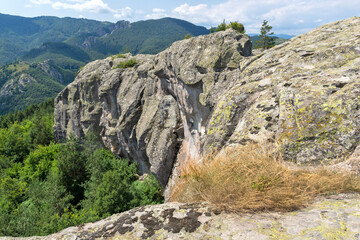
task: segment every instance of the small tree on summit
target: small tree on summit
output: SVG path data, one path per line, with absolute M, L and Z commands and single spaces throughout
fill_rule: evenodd
M 234 22 L 229 22 L 231 23 L 227 25 L 227 28 L 231 28 L 241 33 L 245 33 L 245 29 L 243 24 L 236 21 Z
M 241 33 L 245 33 L 245 29 L 242 23 L 236 22 L 238 21 L 232 22 L 230 22 L 230 23 L 226 25 L 225 20 L 223 20 L 223 21 L 220 25 L 219 24 L 215 30 L 218 32 L 221 31 L 225 31 L 227 29 L 231 28 Z M 210 32 L 211 34 L 212 32 L 212 28 Z
M 223 22 L 217 26 L 215 30 L 217 31 L 215 32 L 224 31 L 225 31 L 227 27 L 224 19 Z
M 273 35 L 275 33 L 271 32 L 270 32 L 272 28 L 273 27 L 269 25 L 267 20 L 264 20 L 260 31 L 260 37 L 259 35 L 260 40 L 258 42 L 262 47 L 263 49 L 267 49 L 273 47 L 275 44 L 274 38 L 273 38 L 269 35 Z

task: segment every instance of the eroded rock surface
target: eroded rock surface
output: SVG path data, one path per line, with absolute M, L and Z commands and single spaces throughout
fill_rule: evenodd
M 153 172 L 163 185 L 167 183 L 175 161 L 181 152 L 184 158 L 197 157 L 201 154 L 209 118 L 213 107 L 217 104 L 217 100 L 233 80 L 227 81 L 231 74 L 239 75 L 238 64 L 243 59 L 251 54 L 251 44 L 249 37 L 233 31 L 228 31 L 206 36 L 202 36 L 174 43 L 170 48 L 155 56 L 145 55 L 127 56 L 127 58 L 115 58 L 111 57 L 88 64 L 78 75 L 75 81 L 64 89 L 56 98 L 55 123 L 54 129 L 58 141 L 72 133 L 78 136 L 82 136 L 91 130 L 102 137 L 103 144 L 117 154 L 139 162 L 141 172 Z M 136 67 L 124 69 L 114 69 L 120 62 L 127 61 L 133 57 L 137 63 Z
M 58 233 L 44 237 L 16 238 L 7 237 L 0 240 L 56 240 L 61 239 L 66 240 L 119 239 L 124 240 L 147 239 L 170 239 L 174 240 L 181 239 L 193 240 L 204 239 L 231 239 L 235 240 L 242 239 L 254 239 L 258 240 L 273 239 L 314 239 L 318 240 L 339 239 L 355 240 L 360 239 L 360 195 L 340 195 L 335 197 L 319 200 L 307 208 L 299 211 L 287 213 L 232 214 L 212 210 L 207 204 L 186 204 L 174 203 L 136 208 L 126 212 L 118 214 L 94 223 L 90 223 L 75 227 L 68 228 Z
M 64 139 L 71 133 L 81 137 L 91 130 L 100 136 L 105 146 L 117 154 L 134 160 L 140 163 L 140 170 L 144 172 L 153 172 L 163 185 L 167 184 L 171 175 L 170 186 L 177 177 L 182 163 L 188 159 L 197 158 L 205 152 L 220 148 L 227 145 L 242 144 L 248 141 L 270 141 L 277 142 L 285 158 L 299 164 L 318 163 L 325 160 L 330 161 L 351 155 L 359 144 L 360 115 L 360 17 L 355 17 L 346 20 L 325 25 L 255 56 L 251 56 L 251 43 L 248 37 L 231 30 L 175 42 L 171 47 L 155 56 L 147 55 L 127 56 L 127 58 L 109 58 L 90 63 L 80 72 L 74 82 L 65 88 L 56 98 L 54 131 L 58 140 Z M 112 69 L 120 62 L 135 58 L 137 63 L 136 67 L 124 69 Z M 358 154 L 352 157 L 357 165 Z

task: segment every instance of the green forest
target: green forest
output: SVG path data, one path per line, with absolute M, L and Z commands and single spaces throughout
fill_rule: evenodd
M 104 58 L 110 55 L 129 52 L 135 54 L 140 53 L 155 54 L 167 48 L 175 41 L 183 39 L 186 34 L 194 36 L 207 34 L 208 30 L 204 27 L 198 26 L 182 20 L 169 18 L 134 22 L 120 21 L 116 23 L 104 22 L 84 19 L 49 17 L 28 18 L 3 14 L 0 14 L 0 115 L 24 108 L 32 104 L 38 104 L 48 98 L 54 97 L 68 84 L 73 81 L 79 69 L 91 61 Z M 21 81 L 24 77 L 33 81 Z
M 44 235 L 56 232 L 64 228 L 96 220 L 143 205 L 162 203 L 163 199 L 161 186 L 153 175 L 149 175 L 140 180 L 136 164 L 126 159 L 120 159 L 104 148 L 96 141 L 94 134 L 89 134 L 85 139 L 78 139 L 71 136 L 66 143 L 55 143 L 52 130 L 54 105 L 53 98 L 36 105 L 32 105 L 23 110 L 0 116 L 0 236 L 21 236 Z

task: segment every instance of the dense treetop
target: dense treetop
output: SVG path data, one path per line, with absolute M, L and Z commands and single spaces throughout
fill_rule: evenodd
M 0 116 L 0 236 L 17 236 L 46 235 L 60 230 L 69 226 L 76 225 L 106 217 L 112 214 L 130 209 L 137 206 L 158 203 L 162 202 L 161 188 L 154 176 L 150 175 L 141 180 L 138 179 L 136 165 L 125 159 L 119 159 L 110 152 L 101 147 L 91 134 L 85 139 L 70 138 L 65 144 L 54 144 L 52 131 L 53 119 L 53 98 L 38 105 L 32 105 L 24 110 Z

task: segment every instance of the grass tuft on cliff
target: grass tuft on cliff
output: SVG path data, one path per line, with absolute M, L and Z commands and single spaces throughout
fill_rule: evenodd
M 235 212 L 278 211 L 288 211 L 297 210 L 309 204 L 316 196 L 350 192 L 360 192 L 360 177 L 348 174 L 335 173 L 335 172 L 321 168 L 313 171 L 305 170 L 292 170 L 285 166 L 280 156 L 272 153 L 271 148 L 265 147 L 260 147 L 256 145 L 248 145 L 240 149 L 234 148 L 230 148 L 218 154 L 212 154 L 208 156 L 199 164 L 190 161 L 183 168 L 177 186 L 172 190 L 171 201 L 187 202 L 188 203 L 205 201 L 210 203 L 216 209 Z
M 122 62 L 121 62 L 116 66 L 112 68 L 114 69 L 118 69 L 116 68 L 124 69 L 133 67 L 137 64 L 135 59 L 133 58 L 126 61 Z

